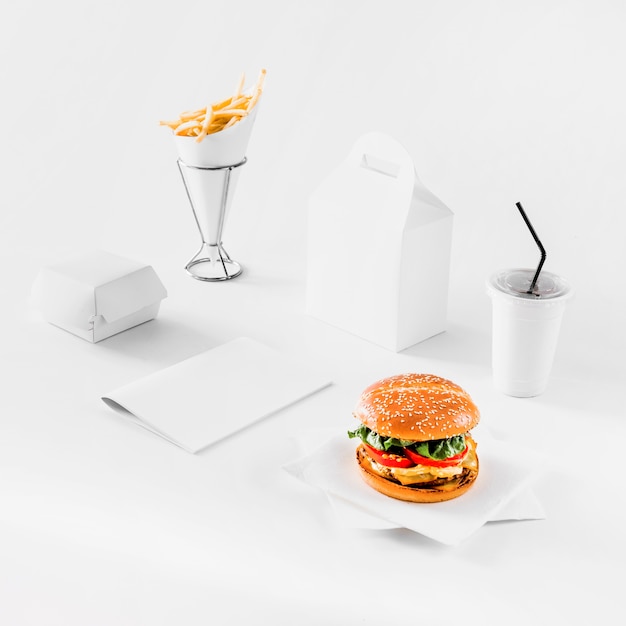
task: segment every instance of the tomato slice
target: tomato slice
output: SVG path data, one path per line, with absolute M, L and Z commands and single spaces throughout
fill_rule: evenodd
M 383 451 L 378 450 L 367 444 L 363 443 L 369 455 L 377 462 L 382 465 L 389 467 L 405 468 L 412 467 L 416 464 L 405 456 Z
M 404 451 L 407 457 L 415 464 L 437 467 L 447 467 L 456 465 L 465 458 L 468 452 L 467 444 L 465 448 L 460 454 L 441 460 L 437 460 L 422 456 L 410 449 L 404 447 Z

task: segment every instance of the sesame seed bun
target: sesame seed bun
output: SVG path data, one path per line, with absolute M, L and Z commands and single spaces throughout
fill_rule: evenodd
M 468 394 L 455 383 L 435 375 L 427 374 L 408 373 L 389 377 L 378 381 L 367 387 L 362 394 L 354 411 L 354 416 L 369 428 L 382 436 L 417 441 L 424 441 L 442 439 L 465 433 L 477 425 L 480 419 L 480 412 Z

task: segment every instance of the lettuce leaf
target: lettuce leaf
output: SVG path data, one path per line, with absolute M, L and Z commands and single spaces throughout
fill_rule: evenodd
M 359 438 L 364 442 L 378 450 L 387 451 L 395 449 L 399 454 L 402 451 L 397 448 L 409 447 L 422 456 L 438 460 L 442 460 L 458 454 L 464 450 L 466 445 L 464 435 L 457 435 L 450 438 L 420 442 L 389 437 L 383 437 L 373 431 L 363 424 L 361 424 L 355 429 L 347 432 L 350 438 Z
M 388 450 L 384 446 L 384 437 L 382 437 L 363 424 L 362 424 L 353 431 L 348 431 L 348 436 L 351 438 L 359 438 L 364 442 L 376 449 L 383 451 Z
M 420 442 L 412 446 L 413 450 L 422 456 L 438 460 L 443 460 L 461 453 L 466 447 L 464 435 L 457 435 L 450 438 Z

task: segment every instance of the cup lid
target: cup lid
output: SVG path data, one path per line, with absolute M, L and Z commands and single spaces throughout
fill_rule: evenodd
M 493 274 L 489 280 L 489 286 L 501 292 L 517 297 L 532 299 L 551 299 L 561 297 L 570 293 L 570 285 L 562 278 L 552 273 L 546 271 L 542 271 L 539 276 L 532 292 L 529 291 L 536 271 L 531 269 L 508 269 Z

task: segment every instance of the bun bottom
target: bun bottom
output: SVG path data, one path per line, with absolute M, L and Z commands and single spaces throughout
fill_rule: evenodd
M 450 485 L 455 484 L 455 487 L 448 487 L 436 488 L 406 486 L 392 481 L 377 474 L 372 470 L 362 446 L 358 446 L 356 456 L 362 478 L 368 485 L 377 491 L 389 497 L 405 501 L 419 503 L 435 503 L 454 499 L 466 493 L 473 485 L 478 475 L 478 468 L 474 470 L 465 468 L 459 478 L 451 479 Z

